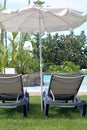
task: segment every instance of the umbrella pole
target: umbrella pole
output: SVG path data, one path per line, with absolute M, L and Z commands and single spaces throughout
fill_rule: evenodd
M 40 73 L 41 87 L 41 110 L 43 110 L 43 101 L 42 103 L 43 99 L 42 100 L 43 96 L 42 98 L 43 90 L 43 82 L 42 69 L 42 44 L 41 31 L 41 17 L 39 12 L 39 40 L 40 54 Z
M 40 39 L 39 43 L 40 41 L 40 73 L 41 85 L 41 110 L 43 110 L 43 106 L 42 102 L 43 98 L 42 100 L 43 88 L 43 82 L 42 69 L 42 47 L 41 38 L 41 34 L 39 34 L 40 38 L 39 41 Z

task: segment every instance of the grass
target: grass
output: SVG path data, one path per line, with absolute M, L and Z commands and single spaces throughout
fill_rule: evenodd
M 49 110 L 49 118 L 44 117 L 43 112 L 41 110 L 41 106 L 40 104 L 41 100 L 39 96 L 31 96 L 30 99 L 30 110 L 27 118 L 24 118 L 22 112 L 20 108 L 16 109 L 1 109 L 0 107 L 0 130 L 86 130 L 87 128 L 87 115 L 84 117 L 80 117 L 79 113 L 79 109 L 63 109 L 52 107 Z M 80 98 L 85 99 L 87 100 L 87 97 L 85 96 L 80 96 Z

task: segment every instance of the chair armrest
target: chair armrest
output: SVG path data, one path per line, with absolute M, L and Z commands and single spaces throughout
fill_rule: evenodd
M 51 89 L 50 88 L 50 92 L 52 96 L 53 100 L 54 101 L 55 101 L 55 97 Z

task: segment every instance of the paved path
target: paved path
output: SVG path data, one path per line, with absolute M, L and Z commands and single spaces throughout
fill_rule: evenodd
M 29 91 L 31 92 L 28 91 L 30 96 L 41 96 L 41 92 L 37 91 Z M 83 92 L 79 91 L 77 95 L 87 95 L 87 91 L 85 92 Z

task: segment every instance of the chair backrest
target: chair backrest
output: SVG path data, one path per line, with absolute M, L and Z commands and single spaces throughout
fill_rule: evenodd
M 70 98 L 70 99 L 74 98 L 74 97 L 77 93 L 79 89 L 81 84 L 84 77 L 84 75 L 82 74 L 77 75 L 75 74 L 65 74 L 61 75 L 63 74 L 58 75 L 56 74 L 52 74 L 49 87 L 48 94 L 50 94 L 50 89 L 51 89 L 54 95 L 58 100 L 58 98 L 61 99 L 65 99 L 66 97 L 66 99 Z
M 22 77 L 22 75 L 21 74 L 15 75 L 17 74 L 0 74 L 0 96 L 3 95 L 11 95 L 9 94 L 13 95 L 11 94 L 16 95 L 17 95 L 21 93 L 23 93 Z

